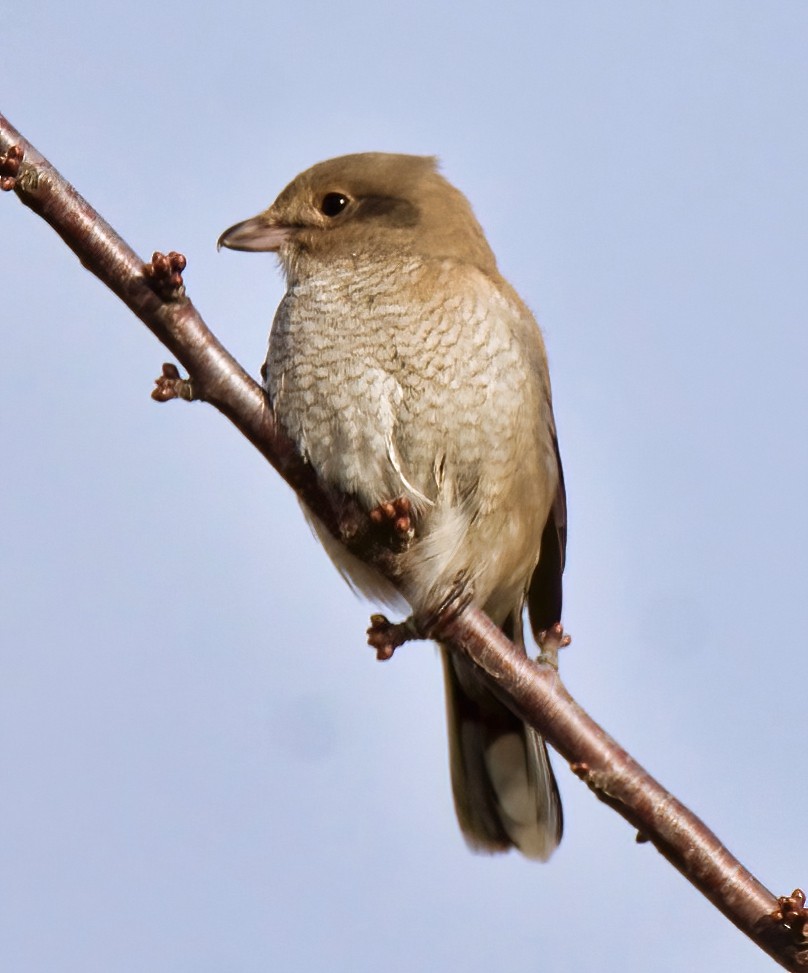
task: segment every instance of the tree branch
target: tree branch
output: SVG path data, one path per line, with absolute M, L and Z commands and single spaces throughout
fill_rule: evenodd
M 335 494 L 324 486 L 275 423 L 263 391 L 210 332 L 184 291 L 180 274 L 185 260 L 177 254 L 159 255 L 146 265 L 57 171 L 0 114 L 0 189 L 15 191 L 20 200 L 49 223 L 81 261 L 124 302 L 187 369 L 191 382 L 182 381 L 171 365 L 165 367 L 155 398 L 185 397 L 206 400 L 226 416 L 264 456 L 337 538 L 395 582 L 395 568 L 369 519 L 351 498 Z M 639 830 L 638 839 L 650 842 L 731 921 L 786 969 L 808 971 L 808 912 L 802 892 L 778 899 L 736 860 L 707 827 L 639 766 L 570 696 L 552 665 L 527 659 L 480 610 L 469 607 L 456 613 L 443 612 L 424 634 L 439 638 L 454 650 L 466 653 L 509 700 L 511 707 L 543 735 L 599 797 Z

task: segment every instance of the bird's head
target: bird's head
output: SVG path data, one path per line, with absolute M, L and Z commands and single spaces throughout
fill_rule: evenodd
M 316 165 L 297 176 L 265 211 L 224 231 L 217 244 L 235 250 L 277 252 L 288 275 L 301 261 L 325 262 L 353 256 L 409 254 L 430 258 L 448 258 L 475 265 L 487 273 L 496 273 L 495 258 L 465 196 L 439 174 L 434 157 L 378 153 L 362 153 L 335 158 Z

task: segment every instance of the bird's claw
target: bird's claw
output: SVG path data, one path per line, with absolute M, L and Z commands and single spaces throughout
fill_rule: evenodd
M 461 572 L 455 579 L 451 589 L 437 608 L 419 617 L 417 627 L 429 637 L 439 641 L 442 630 L 453 622 L 471 603 L 473 599 L 473 594 L 466 575 Z

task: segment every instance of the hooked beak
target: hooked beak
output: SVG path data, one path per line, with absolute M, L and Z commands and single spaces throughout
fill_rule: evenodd
M 225 231 L 219 238 L 217 244 L 217 250 L 223 247 L 233 250 L 255 252 L 277 252 L 281 245 L 287 241 L 293 231 L 292 227 L 275 223 L 265 213 L 236 224 Z

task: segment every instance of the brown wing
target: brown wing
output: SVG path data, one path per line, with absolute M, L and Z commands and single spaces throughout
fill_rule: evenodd
M 540 558 L 529 585 L 527 602 L 531 628 L 535 636 L 561 620 L 562 604 L 562 576 L 565 563 L 567 531 L 567 516 L 566 497 L 563 470 L 556 435 L 553 440 L 558 470 L 558 485 L 555 499 L 543 531 Z

